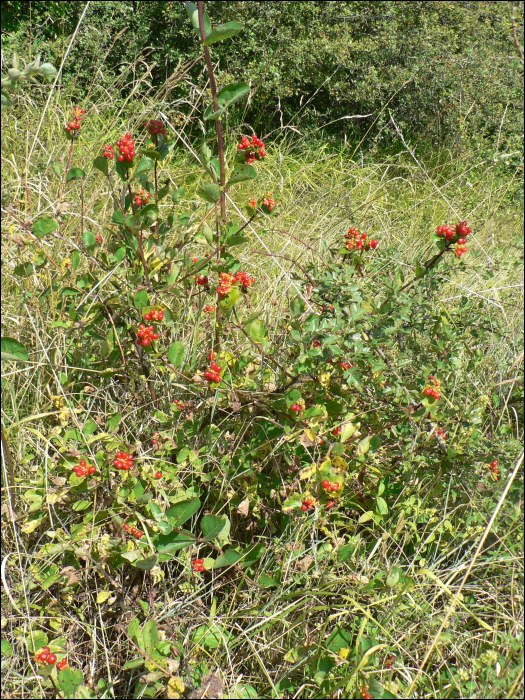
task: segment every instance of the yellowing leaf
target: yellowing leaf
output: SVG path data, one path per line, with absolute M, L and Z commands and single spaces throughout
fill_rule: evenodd
M 185 690 L 185 686 L 184 683 L 180 677 L 173 677 L 168 681 L 167 688 L 167 697 L 171 699 L 177 700 L 183 697 L 183 694 Z
M 311 477 L 315 474 L 316 474 L 318 470 L 318 466 L 314 463 L 310 467 L 306 467 L 299 472 L 299 479 L 303 480 Z
M 340 473 L 344 472 L 348 470 L 348 463 L 342 458 L 338 456 L 334 456 L 332 460 L 332 464 L 335 472 Z
M 352 423 L 347 423 L 342 426 L 341 438 L 341 442 L 346 442 L 355 432 L 357 428 L 357 426 Z
M 356 451 L 357 456 L 359 457 L 365 454 L 369 450 L 371 437 L 367 436 L 364 438 L 358 443 Z
M 338 653 L 338 655 L 342 660 L 346 660 L 348 657 L 350 653 L 350 649 L 348 648 L 341 648 Z
M 34 519 L 36 520 L 31 520 L 26 523 L 21 529 L 21 533 L 22 532 L 26 534 L 30 534 L 31 533 L 38 528 L 41 523 L 41 519 Z
M 111 592 L 109 591 L 101 591 L 98 595 L 96 600 L 97 604 L 101 604 L 103 603 L 111 597 Z
M 373 512 L 371 511 L 367 511 L 359 518 L 358 522 L 361 523 L 367 522 L 373 518 Z

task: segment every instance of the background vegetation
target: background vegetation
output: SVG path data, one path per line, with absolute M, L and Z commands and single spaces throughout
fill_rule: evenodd
M 237 37 L 211 46 L 220 86 L 246 79 L 253 91 L 224 115 L 226 162 L 233 166 L 241 134 L 260 134 L 268 156 L 256 164 L 257 178 L 229 191 L 228 224 L 244 224 L 247 200 L 272 191 L 277 215 L 257 217 L 224 264 L 237 265 L 257 280 L 227 322 L 221 346 L 228 373 L 220 390 L 209 392 L 201 378 L 214 337 L 214 321 L 201 310 L 217 297 L 194 291 L 191 259 L 210 251 L 203 229 L 192 230 L 190 218 L 214 210 L 198 192 L 217 150 L 214 127 L 201 117 L 211 98 L 208 76 L 182 2 L 92 2 L 74 36 L 86 2 L 2 2 L 4 74 L 16 49 L 26 63 L 37 55 L 58 67 L 72 44 L 56 89 L 40 79 L 9 90 L 13 106 L 2 110 L 2 335 L 22 345 L 2 344 L 2 495 L 6 496 L 11 458 L 15 477 L 14 517 L 4 496 L 2 511 L 2 695 L 8 697 L 367 697 L 523 697 L 523 244 L 522 3 L 491 2 L 206 2 L 213 25 L 238 20 L 246 26 Z M 143 281 L 144 268 L 113 214 L 127 203 L 116 174 L 105 180 L 93 161 L 129 129 L 145 149 L 143 123 L 162 118 L 171 150 L 154 171 L 166 194 L 159 202 L 159 229 L 145 230 L 144 245 L 154 288 L 189 274 L 189 280 L 168 293 L 154 293 Z M 474 229 L 462 261 L 450 255 L 421 275 L 436 252 L 436 226 L 465 218 Z M 166 309 L 159 349 L 142 359 L 131 338 L 144 306 Z M 338 455 L 348 464 L 341 472 L 326 470 L 345 485 L 330 513 L 317 476 L 308 469 Z M 379 248 L 361 260 L 343 264 L 340 251 L 350 225 L 380 240 Z M 163 522 L 184 524 L 201 542 L 162 553 Z M 33 662 L 45 643 L 72 668 L 60 681 Z M 430 371 L 442 378 L 443 401 L 414 408 Z M 75 104 L 87 110 L 71 159 L 64 128 Z M 125 448 L 137 456 L 137 468 L 126 478 L 110 467 L 115 451 Z M 89 484 L 70 473 L 82 455 L 100 471 Z M 121 537 L 124 518 L 148 532 L 141 543 Z M 208 538 L 205 518 L 223 517 L 226 528 Z M 319 507 L 309 516 L 298 509 L 306 495 L 318 497 Z M 287 411 L 295 399 L 311 411 L 298 421 Z M 38 222 L 48 214 L 58 226 L 40 238 Z M 152 168 L 139 180 L 155 195 Z M 205 574 L 191 571 L 196 557 L 205 559 Z M 85 169 L 84 176 L 64 179 L 72 166 Z M 336 425 L 344 426 L 346 443 L 333 436 Z M 342 357 L 355 366 L 342 372 L 336 364 Z M 485 465 L 499 461 L 498 481 Z M 292 387 L 286 372 L 302 376 Z M 306 316 L 305 296 L 316 312 Z

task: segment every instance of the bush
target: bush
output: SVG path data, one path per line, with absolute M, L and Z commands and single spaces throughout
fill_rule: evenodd
M 300 572 L 314 568 L 318 597 L 336 592 L 341 611 L 357 602 L 334 571 L 355 559 L 350 582 L 361 590 L 360 627 L 339 624 L 339 609 L 317 602 L 324 618 L 315 620 L 319 644 L 303 633 L 283 657 L 293 670 L 273 678 L 278 694 L 293 694 L 301 672 L 313 685 L 312 698 L 343 691 L 365 697 L 405 693 L 404 676 L 388 677 L 399 652 L 398 641 L 377 617 L 363 636 L 373 608 L 413 594 L 423 579 L 435 577 L 428 563 L 453 562 L 456 550 L 485 541 L 485 521 L 470 510 L 474 499 L 486 512 L 495 508 L 507 479 L 512 484 L 520 445 L 511 433 L 523 434 L 523 413 L 507 424 L 493 422 L 489 396 L 473 396 L 472 375 L 478 371 L 494 333 L 506 331 L 503 317 L 487 328 L 483 311 L 471 297 L 448 309 L 441 301 L 444 284 L 464 269 L 472 232 L 466 221 L 433 221 L 427 232 L 431 250 L 416 263 L 414 275 L 384 269 L 382 234 L 365 234 L 357 213 L 333 243 L 322 240 L 307 262 L 271 250 L 250 252 L 291 263 L 290 289 L 285 293 L 274 287 L 272 304 L 255 305 L 265 291 L 255 266 L 247 270 L 240 253 L 274 227 L 281 208 L 278 195 L 254 195 L 256 177 L 266 162 L 265 144 L 252 132 L 233 147 L 224 143 L 222 118 L 228 106 L 241 103 L 250 89 L 241 81 L 217 91 L 208 47 L 242 31 L 238 22 L 212 28 L 205 14 L 201 31 L 213 98 L 203 116 L 216 129 L 217 145 L 190 144 L 200 161 L 198 173 L 185 173 L 192 192 L 159 176 L 173 157 L 174 145 L 162 121 L 150 118 L 138 134 L 124 133 L 114 147 L 106 144 L 89 167 L 74 158 L 94 111 L 76 108 L 61 135 L 70 143 L 67 169 L 54 168 L 62 183 L 55 217 L 41 212 L 26 222 L 8 209 L 17 224 L 22 258 L 13 271 L 25 308 L 48 309 L 52 318 L 47 339 L 30 312 L 17 338 L 2 336 L 3 359 L 24 364 L 39 356 L 52 404 L 45 433 L 34 431 L 46 454 L 19 483 L 19 505 L 15 501 L 11 429 L 43 416 L 17 415 L 3 436 L 13 508 L 25 509 L 20 532 L 33 560 L 27 590 L 52 592 L 28 634 L 17 628 L 35 662 L 44 689 L 68 697 L 96 697 L 79 670 L 63 666 L 69 644 L 57 626 L 43 627 L 54 605 L 73 606 L 87 627 L 103 609 L 106 652 L 112 654 L 117 638 L 125 640 L 107 665 L 129 672 L 126 696 L 182 696 L 186 689 L 181 668 L 189 639 L 198 658 L 188 676 L 222 693 L 222 678 L 205 663 L 206 655 L 244 644 L 256 616 L 265 617 L 264 596 L 280 590 L 292 599 L 306 590 L 286 582 L 295 543 L 278 548 L 294 532 L 312 541 L 312 551 L 296 564 Z M 433 630 L 426 671 L 448 686 L 450 675 L 440 676 L 445 655 L 456 687 L 465 695 L 480 697 L 501 676 L 492 666 L 507 664 L 506 688 L 518 683 L 519 649 L 511 633 L 483 646 L 466 673 L 453 656 L 450 626 L 492 639 L 493 627 L 473 614 L 477 603 L 442 585 L 450 598 Z M 174 629 L 163 625 L 174 605 L 155 609 L 154 591 L 168 584 L 168 580 L 197 606 L 205 582 L 235 580 L 235 597 L 246 581 L 261 597 L 236 611 L 233 626 L 217 619 L 217 588 L 208 615 L 197 627 L 186 609 Z M 58 235 L 64 188 L 78 188 L 78 225 L 71 240 Z M 396 555 L 371 577 L 357 570 L 361 542 L 370 558 L 388 538 Z M 520 490 L 512 485 L 506 517 L 510 531 L 519 523 Z M 238 697 L 264 696 L 268 689 L 238 683 L 232 691 Z M 146 599 L 127 595 L 137 577 L 150 587 Z M 85 212 L 85 193 L 93 187 L 101 192 L 91 212 Z M 228 204 L 235 190 L 241 190 L 245 209 L 232 212 Z M 201 36 L 196 6 L 186 3 L 193 29 Z M 34 277 L 47 282 L 35 303 Z M 83 580 L 93 608 L 78 599 Z M 63 242 L 66 255 L 57 259 L 54 242 Z M 107 693 L 111 685 L 100 677 L 97 691 Z M 105 626 L 112 613 L 123 623 Z M 481 273 L 483 263 L 474 257 L 473 268 Z M 60 328 L 64 343 L 51 339 Z M 415 605 L 406 615 L 421 617 Z

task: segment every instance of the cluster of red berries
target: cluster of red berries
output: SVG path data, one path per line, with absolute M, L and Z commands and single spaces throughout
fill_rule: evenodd
M 151 198 L 151 194 L 144 189 L 140 189 L 135 193 L 134 198 L 134 202 L 137 207 L 139 207 L 147 204 Z
M 107 158 L 114 159 L 114 152 L 112 146 L 110 145 L 105 144 L 104 147 L 103 157 Z
M 467 221 L 462 221 L 454 226 L 447 224 L 443 226 L 438 226 L 437 231 L 437 235 L 440 237 L 444 237 L 448 243 L 457 243 L 456 256 L 459 258 L 468 251 L 465 245 L 467 241 L 467 237 L 473 230 L 467 226 Z
M 372 696 L 369 694 L 368 690 L 368 686 L 364 686 L 362 689 L 362 697 L 366 699 L 364 700 L 371 700 Z
M 46 645 L 39 654 L 35 656 L 35 660 L 37 663 L 50 664 L 55 664 L 57 660 L 57 656 L 50 652 L 50 648 Z M 67 660 L 64 664 L 67 665 Z M 62 669 L 66 666 L 61 666 Z M 57 666 L 58 669 L 58 663 Z
M 346 371 L 356 366 L 355 364 L 345 360 L 339 362 L 341 368 Z
M 208 304 L 204 307 L 203 312 L 206 313 L 214 313 L 216 309 L 216 306 Z
M 209 370 L 205 371 L 204 375 L 206 380 L 211 383 L 213 382 L 217 383 L 221 383 L 221 377 L 220 373 L 222 368 L 213 360 L 211 363 Z
M 86 460 L 81 460 L 79 465 L 74 466 L 74 471 L 77 477 L 82 477 L 90 475 L 95 474 L 97 470 L 95 466 L 88 466 Z
M 293 413 L 297 413 L 298 416 L 303 410 L 303 406 L 297 403 L 295 403 L 290 406 L 290 411 Z
M 314 348 L 322 347 L 321 346 L 321 342 L 318 338 L 314 339 L 312 344 Z
M 312 510 L 314 507 L 314 503 L 313 499 L 302 499 L 301 512 L 306 512 Z
M 143 537 L 144 533 L 136 528 L 135 527 L 131 527 L 127 524 L 124 524 L 124 529 L 132 535 L 140 539 Z
M 137 333 L 138 339 L 136 344 L 146 347 L 148 347 L 153 340 L 159 340 L 159 335 L 154 331 L 154 327 L 150 325 L 147 328 L 144 324 L 140 324 Z
M 160 321 L 162 321 L 164 317 L 164 312 L 161 308 L 161 310 L 150 310 L 150 312 L 144 314 L 143 317 L 145 321 L 155 320 Z
M 249 206 L 254 209 L 257 207 L 257 203 L 255 199 L 255 198 L 252 197 L 249 201 Z
M 158 135 L 159 133 L 166 137 L 166 131 L 162 121 L 158 120 L 151 120 L 143 125 L 148 131 L 149 135 Z
M 330 482 L 327 480 L 323 480 L 321 484 L 321 485 L 325 491 L 330 492 L 335 492 L 339 490 L 339 486 L 340 486 L 338 482 Z
M 158 440 L 159 436 L 160 435 L 158 431 L 155 431 L 153 435 L 152 442 L 152 443 L 154 446 L 158 444 Z
M 244 161 L 247 165 L 251 165 L 256 160 L 260 160 L 266 157 L 266 153 L 264 149 L 264 143 L 255 135 L 250 139 L 246 136 L 242 137 L 238 147 L 239 152 L 244 152 Z
M 338 436 L 342 433 L 342 428 L 340 425 L 332 430 L 332 435 L 337 437 Z
M 115 459 L 113 461 L 113 465 L 119 470 L 129 471 L 133 464 L 133 455 L 125 452 L 118 452 Z
M 97 234 L 96 236 L 95 234 L 95 242 L 100 245 L 101 244 L 103 243 L 103 239 L 101 235 Z
M 438 436 L 440 436 L 444 441 L 447 440 L 447 435 L 442 428 L 438 428 L 436 432 Z
M 271 198 L 271 193 L 267 193 L 267 195 L 263 201 L 263 206 L 267 207 L 268 211 L 271 212 L 277 203 Z
M 359 251 L 363 249 L 367 251 L 371 249 L 376 249 L 378 245 L 378 242 L 375 238 L 368 242 L 366 233 L 360 234 L 358 230 L 354 228 L 350 228 L 345 236 L 347 242 L 345 245 L 348 250 L 353 250 L 354 248 Z
M 195 284 L 199 286 L 208 286 L 209 281 L 207 276 L 205 275 L 197 275 L 195 278 Z
M 392 667 L 392 666 L 395 661 L 395 657 L 394 655 L 390 655 L 386 660 L 386 668 L 390 670 Z
M 178 411 L 181 411 L 183 408 L 183 404 L 182 400 L 174 400 L 173 403 L 175 407 Z
M 119 149 L 119 154 L 117 158 L 118 161 L 121 162 L 125 161 L 131 163 L 136 155 L 134 148 L 135 147 L 135 143 L 131 136 L 131 135 L 128 131 L 116 144 Z
M 255 279 L 251 277 L 245 272 L 238 272 L 234 275 L 232 283 L 240 285 L 243 291 L 247 292 L 249 287 L 255 282 Z
M 337 505 L 337 501 L 336 501 L 331 500 L 326 503 L 325 508 L 328 510 L 330 510 Z
M 238 272 L 233 276 L 229 273 L 220 273 L 219 282 L 217 289 L 217 293 L 220 299 L 224 299 L 230 292 L 232 285 L 240 285 L 243 291 L 247 292 L 249 287 L 255 282 L 254 278 L 250 277 L 246 272 Z
M 204 559 L 194 559 L 192 563 L 192 567 L 193 571 L 197 573 L 201 573 L 205 571 L 204 563 Z
M 80 131 L 80 122 L 83 116 L 86 112 L 86 110 L 75 107 L 73 111 L 73 121 L 67 123 L 66 131 L 71 132 Z
M 487 465 L 489 469 L 490 469 L 495 480 L 498 480 L 499 471 L 498 466 L 498 462 L 496 459 Z
M 428 379 L 429 383 L 424 390 L 424 394 L 427 396 L 431 396 L 437 400 L 441 397 L 439 392 L 441 384 L 440 380 L 436 379 L 433 375 L 429 375 Z

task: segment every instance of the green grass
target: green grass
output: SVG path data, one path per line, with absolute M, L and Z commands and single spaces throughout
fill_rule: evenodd
M 53 171 L 52 162 L 66 167 L 68 151 L 60 128 L 70 106 L 53 98 L 39 132 L 40 110 L 19 106 L 2 117 L 2 257 L 3 261 L 2 334 L 19 338 L 32 348 L 29 365 L 4 362 L 2 423 L 8 434 L 18 489 L 33 489 L 38 468 L 46 467 L 48 527 L 24 534 L 28 504 L 17 500 L 15 526 L 3 507 L 3 551 L 2 636 L 14 649 L 3 660 L 2 694 L 9 698 L 44 697 L 44 690 L 28 667 L 29 654 L 20 641 L 39 625 L 66 639 L 70 666 L 80 668 L 104 697 L 135 697 L 138 672 L 122 668 L 133 654 L 122 633 L 134 616 L 154 619 L 167 640 L 176 634 L 180 652 L 169 672 L 196 686 L 209 672 L 219 675 L 228 697 L 361 697 L 362 675 L 355 670 L 361 663 L 373 688 L 373 678 L 391 693 L 382 697 L 405 697 L 428 650 L 433 649 L 412 697 L 521 697 L 523 693 L 523 588 L 522 503 L 513 486 L 512 498 L 504 498 L 484 550 L 473 556 L 511 473 L 524 431 L 517 398 L 522 384 L 523 300 L 521 170 L 504 172 L 500 163 L 478 160 L 477 153 L 392 156 L 388 158 L 296 146 L 292 140 L 267 147 L 268 157 L 259 167 L 256 189 L 242 186 L 232 194 L 228 210 L 234 222 L 249 197 L 271 191 L 280 215 L 264 228 L 257 223 L 239 255 L 246 271 L 258 279 L 250 299 L 254 312 L 262 309 L 274 334 L 287 313 L 289 294 L 298 283 L 298 268 L 324 256 L 352 225 L 379 239 L 377 276 L 393 276 L 398 269 L 410 280 L 417 264 L 433 255 L 432 234 L 437 224 L 466 218 L 474 232 L 461 265 L 450 265 L 436 301 L 446 317 L 466 303 L 474 303 L 486 329 L 494 329 L 490 343 L 473 349 L 481 357 L 468 375 L 472 388 L 470 398 L 486 434 L 493 434 L 505 459 L 505 476 L 496 494 L 468 493 L 460 473 L 409 481 L 383 526 L 368 530 L 350 510 L 329 526 L 293 520 L 279 533 L 270 524 L 279 511 L 277 503 L 267 503 L 267 527 L 252 542 L 263 541 L 266 549 L 254 572 L 244 578 L 232 569 L 194 580 L 188 575 L 188 554 L 183 550 L 153 578 L 133 570 L 115 573 L 94 564 L 104 558 L 104 543 L 86 532 L 78 542 L 89 550 L 81 583 L 73 592 L 43 585 L 53 566 L 64 567 L 59 545 L 68 524 L 57 517 L 53 495 L 62 487 L 53 481 L 49 435 L 75 426 L 74 410 L 83 419 L 95 408 L 100 427 L 114 413 L 127 412 L 119 433 L 128 444 L 141 442 L 157 428 L 149 397 L 138 380 L 135 393 L 124 392 L 118 378 L 102 383 L 99 369 L 79 372 L 79 381 L 93 389 L 82 402 L 70 388 L 75 369 L 66 358 L 70 332 L 55 323 L 66 318 L 64 304 L 53 294 L 38 298 L 49 284 L 50 265 L 22 278 L 14 269 L 23 262 L 35 262 L 39 252 L 23 243 L 28 234 L 20 224 L 44 213 L 59 216 L 59 238 L 46 238 L 40 246 L 64 271 L 71 265 L 72 243 L 80 243 L 79 183 L 66 184 L 63 200 L 70 206 L 57 215 L 61 178 Z M 90 165 L 103 146 L 156 113 L 153 102 L 127 105 L 124 110 L 98 103 L 88 114 L 71 164 L 86 169 L 84 226 L 110 242 L 112 203 L 106 180 Z M 187 190 L 175 213 L 195 207 L 195 192 L 202 175 L 192 154 L 178 142 L 173 158 L 162 165 L 159 177 Z M 182 340 L 194 338 L 193 311 L 174 308 Z M 444 518 L 450 521 L 452 537 L 431 550 L 426 543 Z M 185 126 L 185 139 L 196 152 L 201 144 L 195 124 Z M 252 518 L 233 513 L 231 524 L 243 532 Z M 105 588 L 113 594 L 108 602 L 97 604 L 97 595 Z M 166 393 L 177 397 L 177 386 L 166 379 Z M 237 142 L 237 133 L 229 135 L 230 157 Z M 387 670 L 385 658 L 395 653 L 394 669 Z M 281 581 L 269 588 L 263 586 L 279 572 Z M 454 506 L 457 491 L 466 498 L 461 506 Z M 191 254 L 202 255 L 204 246 L 193 246 Z M 341 561 L 342 537 L 349 556 Z M 207 333 L 206 325 L 197 331 L 199 340 Z M 173 208 L 168 197 L 160 211 Z M 520 382 L 503 383 L 517 375 Z

